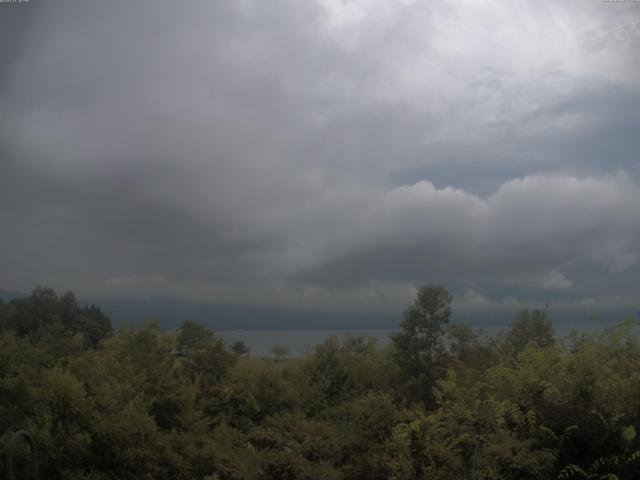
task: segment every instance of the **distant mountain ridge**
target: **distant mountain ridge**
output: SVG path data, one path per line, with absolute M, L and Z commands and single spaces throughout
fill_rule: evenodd
M 106 299 L 83 303 L 96 303 L 110 318 L 115 328 L 126 325 L 139 326 L 148 320 L 158 320 L 163 328 L 172 330 L 178 328 L 187 319 L 198 321 L 217 331 L 248 330 L 261 331 L 344 330 L 360 330 L 397 329 L 403 317 L 403 312 L 328 311 L 264 306 L 251 306 L 235 304 L 222 304 L 163 299 Z M 551 311 L 552 323 L 559 325 L 582 325 L 616 323 L 628 318 L 635 318 L 636 312 L 629 309 L 600 309 L 573 311 L 554 311 L 552 306 Z M 451 323 L 463 323 L 476 327 L 487 327 L 506 326 L 517 316 L 518 308 L 469 312 L 457 311 L 454 307 Z
M 323 330 L 395 328 L 400 323 L 401 314 L 354 312 L 329 312 L 325 311 L 231 304 L 222 304 L 163 299 L 102 299 L 94 302 L 110 317 L 115 327 L 125 325 L 138 326 L 148 320 L 158 320 L 163 328 L 176 329 L 187 319 L 198 321 L 215 330 Z
M 329 311 L 266 306 L 250 306 L 238 304 L 223 304 L 161 298 L 142 299 L 138 298 L 109 298 L 95 299 L 79 297 L 79 303 L 83 306 L 95 304 L 110 318 L 114 327 L 130 326 L 137 327 L 150 320 L 157 320 L 162 328 L 175 331 L 185 320 L 195 320 L 216 331 L 250 330 L 255 331 L 347 330 L 397 329 L 402 319 L 402 311 L 395 312 Z M 602 323 L 618 322 L 626 318 L 636 318 L 637 312 L 629 309 L 622 309 L 571 311 L 555 311 L 551 306 L 551 317 L 554 324 L 570 324 L 583 325 Z M 476 327 L 507 326 L 517 314 L 517 310 L 502 310 L 470 312 L 461 312 L 454 309 L 451 323 L 464 323 Z M 0 289 L 0 298 L 5 302 L 28 296 L 28 293 Z M 597 315 L 603 319 L 594 319 Z

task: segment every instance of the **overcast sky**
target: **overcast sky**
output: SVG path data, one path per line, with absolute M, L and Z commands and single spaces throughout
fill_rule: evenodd
M 246 0 L 224 1 L 33 1 L 0 7 L 0 289 L 27 290 L 40 283 L 88 297 L 161 297 L 242 304 L 367 311 L 396 311 L 414 298 L 415 286 L 436 281 L 451 287 L 459 311 L 549 304 L 556 309 L 579 309 L 589 305 L 637 308 L 640 300 L 640 2 L 603 2 L 599 0 L 536 1 Z

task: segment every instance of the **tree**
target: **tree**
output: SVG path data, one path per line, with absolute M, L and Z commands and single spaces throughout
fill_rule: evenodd
M 430 390 L 438 376 L 437 361 L 442 358 L 445 352 L 442 340 L 445 325 L 449 323 L 452 311 L 450 307 L 452 298 L 447 289 L 439 285 L 429 285 L 418 288 L 417 297 L 413 304 L 405 310 L 400 332 L 394 332 L 391 336 L 394 347 L 394 355 L 397 362 L 412 384 L 409 388 L 420 398 L 427 400 L 431 398 Z
M 203 388 L 216 384 L 221 380 L 230 366 L 234 364 L 236 356 L 228 351 L 222 338 L 198 322 L 187 320 L 182 325 L 176 340 L 176 350 L 179 355 L 185 357 L 184 366 L 192 378 L 200 377 Z
M 516 354 L 524 350 L 528 343 L 532 342 L 537 346 L 542 348 L 550 346 L 555 343 L 555 339 L 552 325 L 550 319 L 550 313 L 548 309 L 542 310 L 533 310 L 523 309 L 518 314 L 506 332 L 503 338 L 504 344 L 504 349 L 513 354 Z
M 92 304 L 79 310 L 79 323 L 78 330 L 85 335 L 85 337 L 89 342 L 94 347 L 102 340 L 112 335 L 113 331 L 109 317 L 104 314 L 100 308 Z
M 43 333 L 43 329 L 50 325 L 60 321 L 59 310 L 60 310 L 58 297 L 53 289 L 47 287 L 37 286 L 33 291 L 29 297 L 15 299 L 8 304 L 9 314 L 6 322 L 6 326 L 11 329 L 20 337 L 28 337 L 33 341 L 39 340 Z
M 80 308 L 73 292 L 67 292 L 59 297 L 52 288 L 37 286 L 29 297 L 15 299 L 2 308 L 3 312 L 0 316 L 5 318 L 4 322 L 6 327 L 12 330 L 20 337 L 27 337 L 33 341 L 39 341 L 45 338 L 51 338 L 60 339 L 64 337 L 72 337 L 78 334 L 80 338 L 84 337 L 86 345 L 95 347 L 101 340 L 113 334 L 110 320 L 96 305 Z
M 238 356 L 246 355 L 249 356 L 250 352 L 250 347 L 246 345 L 246 343 L 240 340 L 236 340 L 231 346 L 231 351 Z
M 279 361 L 285 358 L 289 353 L 289 348 L 285 345 L 275 345 L 270 348 L 270 352 L 277 358 L 275 359 Z
M 478 332 L 465 324 L 455 324 L 450 327 L 448 331 L 449 343 L 449 350 L 453 358 L 469 367 L 473 370 L 483 370 L 490 367 L 494 362 L 494 350 L 489 346 L 485 337 L 482 331 Z
M 211 344 L 214 337 L 213 332 L 203 325 L 197 322 L 190 320 L 185 320 L 179 330 L 179 333 L 176 342 L 177 351 L 182 355 L 185 355 L 191 352 L 204 349 Z

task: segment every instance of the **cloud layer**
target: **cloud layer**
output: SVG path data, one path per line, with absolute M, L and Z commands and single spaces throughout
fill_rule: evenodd
M 397 309 L 412 298 L 415 285 L 442 281 L 458 292 L 461 309 L 537 301 L 576 306 L 592 301 L 635 307 L 640 277 L 640 139 L 636 132 L 640 121 L 640 10 L 635 5 L 594 2 L 431 2 L 358 0 L 199 2 L 33 2 L 1 12 L 2 64 L 8 66 L 0 82 L 0 220 L 4 226 L 0 246 L 0 287 L 26 290 L 38 282 L 100 296 L 160 295 L 191 299 L 318 308 Z

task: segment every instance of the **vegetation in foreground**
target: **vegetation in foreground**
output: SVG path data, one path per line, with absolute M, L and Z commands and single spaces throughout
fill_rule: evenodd
M 113 333 L 109 320 L 97 307 L 80 308 L 71 292 L 60 296 L 48 288 L 37 288 L 30 297 L 0 304 L 0 447 L 6 454 L 11 433 L 22 428 L 32 433 L 39 448 L 42 477 L 48 479 L 442 479 L 640 479 L 640 349 L 631 320 L 602 333 L 555 339 L 547 311 L 522 311 L 504 333 L 490 339 L 463 325 L 449 326 L 451 296 L 440 286 L 422 287 L 389 348 L 378 348 L 371 337 L 330 338 L 302 358 L 287 358 L 280 348 L 273 350 L 277 358 L 252 358 L 243 344 L 228 345 L 203 326 L 187 320 L 176 334 L 164 333 L 152 322 L 139 329 L 123 328 Z M 28 469 L 28 449 L 23 445 L 14 452 L 18 468 Z

